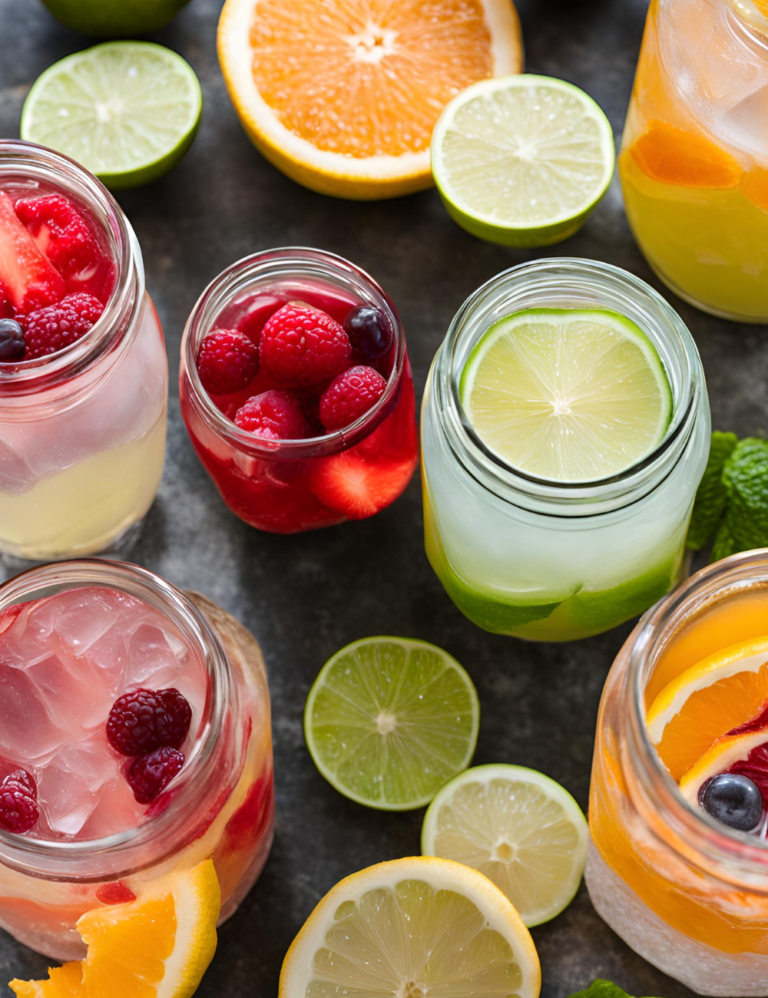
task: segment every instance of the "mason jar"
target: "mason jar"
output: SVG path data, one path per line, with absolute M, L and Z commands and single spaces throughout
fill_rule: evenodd
M 0 618 L 5 632 L 24 603 L 87 588 L 111 589 L 156 608 L 195 661 L 203 663 L 205 681 L 202 716 L 196 720 L 183 768 L 138 824 L 102 838 L 59 835 L 29 837 L 0 830 L 0 926 L 24 944 L 57 960 L 80 959 L 86 952 L 75 926 L 80 916 L 90 910 L 138 897 L 166 874 L 190 868 L 212 856 L 222 893 L 221 922 L 233 913 L 261 872 L 271 845 L 274 814 L 273 771 L 269 692 L 261 650 L 252 635 L 228 614 L 200 594 L 182 592 L 154 574 L 136 566 L 104 560 L 79 560 L 30 569 L 0 586 Z M 80 629 L 91 642 L 99 639 L 102 620 Z M 26 629 L 21 640 L 30 642 L 30 661 L 33 665 L 36 635 Z M 41 808 L 45 806 L 45 771 L 39 784 Z M 58 625 L 59 641 L 67 624 L 62 618 Z M 144 633 L 144 644 L 152 645 L 152 635 Z
M 604 688 L 598 720 L 589 811 L 592 838 L 585 878 L 594 907 L 617 934 L 645 959 L 699 994 L 729 997 L 768 995 L 768 843 L 764 836 L 734 831 L 687 801 L 650 742 L 645 711 L 657 693 L 684 669 L 719 649 L 764 634 L 765 602 L 768 598 L 768 550 L 742 553 L 705 568 L 647 614 L 636 627 L 617 656 Z
M 671 307 L 643 281 L 613 266 L 579 259 L 548 259 L 515 267 L 490 280 L 463 304 L 432 364 L 422 411 L 422 452 L 425 540 L 428 559 L 452 599 L 463 613 L 485 630 L 537 640 L 566 641 L 600 633 L 642 612 L 673 588 L 680 579 L 690 512 L 709 452 L 710 416 L 702 364 L 689 331 Z M 608 308 L 635 322 L 653 343 L 664 365 L 674 399 L 671 421 L 661 442 L 645 459 L 610 478 L 576 483 L 539 479 L 511 467 L 483 444 L 466 417 L 459 396 L 460 375 L 474 346 L 494 322 L 522 309 L 543 308 Z
M 145 289 L 142 257 L 135 235 L 123 212 L 101 183 L 73 161 L 44 147 L 5 139 L 0 142 L 0 189 L 22 196 L 62 194 L 74 204 L 97 230 L 116 267 L 114 288 L 102 314 L 92 329 L 76 342 L 52 355 L 32 360 L 0 364 L 0 555 L 13 559 L 48 561 L 110 550 L 122 551 L 154 500 L 162 474 L 165 446 L 168 370 L 160 322 Z

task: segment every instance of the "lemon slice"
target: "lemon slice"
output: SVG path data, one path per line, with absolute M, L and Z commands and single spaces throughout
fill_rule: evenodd
M 35 81 L 25 101 L 21 123 L 21 138 L 51 147 L 79 162 L 111 188 L 126 188 L 148 183 L 170 170 L 183 157 L 195 137 L 202 111 L 202 95 L 197 76 L 184 59 L 165 47 L 147 42 L 122 41 L 102 44 L 67 57 L 54 64 Z
M 308 748 L 319 771 L 340 793 L 364 805 L 386 810 L 410 810 L 426 805 L 445 782 L 468 766 L 474 752 L 479 728 L 479 701 L 472 681 L 456 660 L 445 651 L 426 642 L 403 638 L 373 637 L 346 646 L 325 664 L 310 692 L 305 709 L 305 735 Z
M 615 167 L 615 149 L 611 126 L 603 111 L 584 91 L 561 80 L 528 74 L 478 82 L 456 96 L 446 107 L 432 134 L 432 169 L 436 185 L 451 216 L 470 233 L 488 241 L 523 247 L 544 246 L 560 241 L 575 233 L 607 191 Z
M 533 309 L 517 312 L 494 323 L 475 346 L 461 373 L 460 395 L 465 414 L 484 444 L 507 464 L 534 477 L 556 481 L 581 482 L 607 478 L 627 469 L 649 455 L 664 438 L 672 414 L 672 394 L 664 367 L 651 341 L 634 322 L 610 310 Z
M 585 867 L 588 839 L 588 827 L 583 813 L 571 795 L 559 784 L 537 771 L 514 765 L 496 764 L 472 768 L 456 777 L 439 792 L 426 813 L 422 831 L 422 850 L 424 854 L 455 860 L 477 869 L 491 879 L 514 904 L 525 924 L 530 927 L 549 921 L 568 906 L 577 892 Z
M 441 859 L 419 857 L 378 864 L 344 879 L 322 899 L 297 936 L 285 959 L 280 978 L 279 998 L 324 998 L 333 994 L 358 998 L 449 996 L 490 998 L 537 998 L 540 990 L 540 966 L 534 944 L 518 913 L 500 890 L 485 877 L 466 866 Z

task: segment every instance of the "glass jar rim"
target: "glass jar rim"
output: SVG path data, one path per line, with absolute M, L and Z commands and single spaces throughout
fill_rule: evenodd
M 553 516 L 598 515 L 640 500 L 668 477 L 680 459 L 691 436 L 704 389 L 703 369 L 696 345 L 686 325 L 667 301 L 645 282 L 621 268 L 598 261 L 567 257 L 554 257 L 519 264 L 494 276 L 468 297 L 454 317 L 435 359 L 435 392 L 445 418 L 445 431 L 453 453 L 480 485 L 507 502 Z M 656 342 L 673 392 L 674 411 L 664 437 L 650 453 L 617 474 L 599 479 L 580 481 L 559 481 L 540 478 L 508 465 L 484 443 L 468 419 L 460 398 L 457 364 L 460 352 L 477 332 L 471 323 L 480 315 L 508 301 L 513 292 L 535 296 L 566 297 L 568 290 L 561 282 L 572 281 L 571 295 L 601 291 L 616 296 L 615 311 L 623 315 L 635 308 L 643 309 L 669 341 L 663 344 Z M 679 370 L 673 379 L 668 368 L 673 352 Z M 509 311 L 538 306 L 513 302 Z M 649 339 L 652 332 L 639 322 Z
M 206 424 L 216 435 L 241 451 L 262 459 L 283 460 L 301 459 L 334 453 L 349 448 L 369 434 L 389 412 L 396 401 L 405 365 L 405 334 L 401 320 L 390 298 L 377 282 L 365 271 L 339 255 L 309 247 L 289 246 L 256 252 L 234 262 L 210 282 L 194 306 L 185 327 L 181 348 L 182 363 L 181 376 L 188 379 L 193 401 Z M 239 295 L 253 288 L 255 279 L 276 280 L 308 273 L 331 280 L 334 275 L 350 283 L 348 287 L 366 291 L 373 302 L 385 311 L 393 329 L 395 340 L 395 357 L 384 393 L 372 408 L 348 427 L 322 435 L 298 440 L 270 441 L 241 429 L 217 408 L 203 387 L 197 370 L 196 357 L 200 341 L 211 329 L 220 312 Z M 269 290 L 265 282 L 264 293 Z
M 117 589 L 152 605 L 168 616 L 198 653 L 208 675 L 209 693 L 195 744 L 186 759 L 181 773 L 169 786 L 170 799 L 162 811 L 136 826 L 103 838 L 67 841 L 32 839 L 0 830 L 0 863 L 36 876 L 53 878 L 64 876 L 81 881 L 111 879 L 120 874 L 97 871 L 90 875 L 74 871 L 82 862 L 87 870 L 94 866 L 93 857 L 98 855 L 102 864 L 108 859 L 118 864 L 121 869 L 136 869 L 159 861 L 154 853 L 149 859 L 136 861 L 140 850 L 146 850 L 182 824 L 184 813 L 200 804 L 200 781 L 217 774 L 217 748 L 227 712 L 237 699 L 226 652 L 208 619 L 182 591 L 150 571 L 133 564 L 93 558 L 59 562 L 33 567 L 0 584 L 0 614 L 10 606 L 77 588 L 94 586 Z
M 38 144 L 16 139 L 0 139 L 0 185 L 14 177 L 23 180 L 35 179 L 54 189 L 71 195 L 85 203 L 96 216 L 102 231 L 108 239 L 117 269 L 116 284 L 102 314 L 90 331 L 74 343 L 49 356 L 0 365 L 0 398 L 39 392 L 72 378 L 89 366 L 109 349 L 120 332 L 128 328 L 137 316 L 144 297 L 145 279 L 141 250 L 134 232 L 124 213 L 106 187 L 92 174 L 70 157 Z

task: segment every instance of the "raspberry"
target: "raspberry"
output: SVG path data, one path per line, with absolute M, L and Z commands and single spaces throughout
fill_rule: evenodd
M 6 776 L 2 782 L 2 789 L 17 790 L 31 797 L 36 801 L 38 792 L 36 782 L 34 778 L 30 773 L 23 769 L 18 769 Z
M 342 326 L 326 313 L 310 306 L 298 303 L 289 303 L 274 313 L 263 328 L 259 348 L 262 369 L 285 385 L 292 387 L 312 387 L 328 382 L 347 367 L 351 356 L 351 344 Z
M 359 365 L 350 368 L 338 376 L 324 392 L 320 398 L 319 412 L 321 421 L 326 431 L 334 431 L 350 425 L 371 409 L 384 393 L 387 382 L 377 371 L 370 367 Z
M 22 320 L 25 335 L 26 349 L 25 359 L 32 359 L 50 355 L 76 342 L 90 330 L 102 314 L 104 307 L 98 299 L 88 294 L 74 294 L 63 298 L 60 302 L 34 311 Z
M 248 400 L 236 413 L 234 421 L 238 427 L 258 436 L 276 440 L 301 439 L 307 435 L 308 426 L 299 402 L 287 392 L 278 390 L 269 390 Z
M 17 216 L 40 248 L 66 281 L 69 290 L 75 290 L 68 285 L 71 280 L 77 283 L 91 278 L 105 260 L 92 229 L 71 201 L 59 195 L 51 195 L 23 199 L 16 202 L 15 209 Z
M 106 727 L 107 737 L 113 748 L 119 753 L 126 756 L 139 756 L 162 747 L 178 748 L 184 742 L 190 727 L 192 712 L 189 704 L 180 692 L 174 688 L 158 691 L 141 688 L 122 695 L 116 700 L 110 711 Z
M 7 776 L 0 785 L 0 828 L 18 834 L 23 834 L 35 827 L 39 817 L 39 811 L 37 803 L 37 788 L 34 778 L 26 770 L 20 769 Z
M 215 395 L 226 395 L 245 389 L 257 374 L 259 365 L 258 348 L 247 336 L 234 330 L 215 330 L 206 336 L 201 345 L 198 353 L 197 364 L 200 379 L 206 391 Z
M 132 890 L 125 885 L 121 880 L 101 885 L 96 892 L 97 899 L 103 904 L 108 905 L 112 905 L 129 903 L 136 900 L 136 896 Z
M 149 804 L 156 800 L 165 788 L 180 771 L 185 761 L 184 753 L 174 748 L 165 746 L 134 760 L 125 776 L 139 804 Z

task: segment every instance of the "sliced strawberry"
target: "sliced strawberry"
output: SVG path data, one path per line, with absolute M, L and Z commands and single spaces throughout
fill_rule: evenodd
M 7 318 L 13 318 L 13 310 L 10 299 L 10 295 L 2 284 L 0 284 L 0 319 Z
M 312 491 L 325 505 L 344 514 L 348 519 L 362 519 L 373 515 L 396 500 L 407 485 L 414 470 L 414 461 L 393 463 L 369 461 L 352 450 L 322 459 L 313 474 L 311 484 Z
M 63 278 L 42 252 L 16 216 L 12 202 L 7 193 L 0 191 L 0 282 L 5 288 L 17 314 L 24 315 L 32 311 L 55 303 L 63 298 L 66 290 Z

